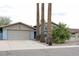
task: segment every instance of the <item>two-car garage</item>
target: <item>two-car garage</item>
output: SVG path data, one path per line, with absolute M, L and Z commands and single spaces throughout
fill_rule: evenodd
M 7 37 L 8 40 L 23 40 L 30 39 L 30 32 L 29 31 L 25 31 L 21 30 L 23 31 L 19 30 L 21 31 L 15 30 L 9 30 L 7 33 L 8 36 Z
M 3 40 L 21 40 L 34 39 L 34 29 L 32 27 L 22 23 L 14 23 L 16 24 L 9 25 L 2 27 L 3 31 L 2 33 L 3 35 Z

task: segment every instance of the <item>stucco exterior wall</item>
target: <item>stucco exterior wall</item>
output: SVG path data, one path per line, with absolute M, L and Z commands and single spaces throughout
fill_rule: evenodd
M 0 40 L 4 39 L 1 37 L 3 37 L 1 32 L 0 35 Z
M 3 28 L 3 40 L 7 40 L 7 29 L 5 28 Z
M 30 34 L 30 39 L 33 40 L 34 38 L 34 31 L 31 31 Z

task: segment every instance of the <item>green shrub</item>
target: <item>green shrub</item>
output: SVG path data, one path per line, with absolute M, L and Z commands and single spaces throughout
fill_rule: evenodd
M 54 26 L 52 32 L 53 42 L 59 44 L 66 42 L 65 41 L 65 40 L 69 40 L 70 36 L 70 33 L 68 27 L 66 27 L 66 24 L 60 23 L 59 22 L 59 26 Z

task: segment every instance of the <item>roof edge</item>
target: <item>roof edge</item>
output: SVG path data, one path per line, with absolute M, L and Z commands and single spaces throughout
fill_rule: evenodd
M 21 22 L 17 22 L 17 23 L 10 24 L 8 25 L 4 25 L 0 26 L 0 28 L 8 27 L 14 25 L 18 24 L 22 24 L 30 28 L 35 29 L 33 27 Z

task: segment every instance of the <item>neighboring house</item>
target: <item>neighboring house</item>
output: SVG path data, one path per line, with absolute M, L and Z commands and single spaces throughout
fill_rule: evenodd
M 17 23 L 3 26 L 0 26 L 0 40 L 23 40 L 34 39 L 34 28 L 30 26 L 20 22 Z
M 79 40 L 79 29 L 69 29 L 69 30 L 71 34 L 70 40 L 72 41 L 77 40 Z
M 70 41 L 75 40 L 79 40 L 79 29 L 70 29 L 69 27 L 70 36 L 71 34 Z M 45 39 L 47 39 L 48 31 L 47 27 L 47 23 L 45 23 L 44 29 Z M 58 27 L 58 24 L 57 24 L 53 22 L 51 22 L 52 27 L 52 31 L 54 26 L 57 27 Z M 35 33 L 34 37 L 36 37 L 36 31 Z M 36 26 L 33 27 L 35 27 L 35 31 L 36 30 Z

